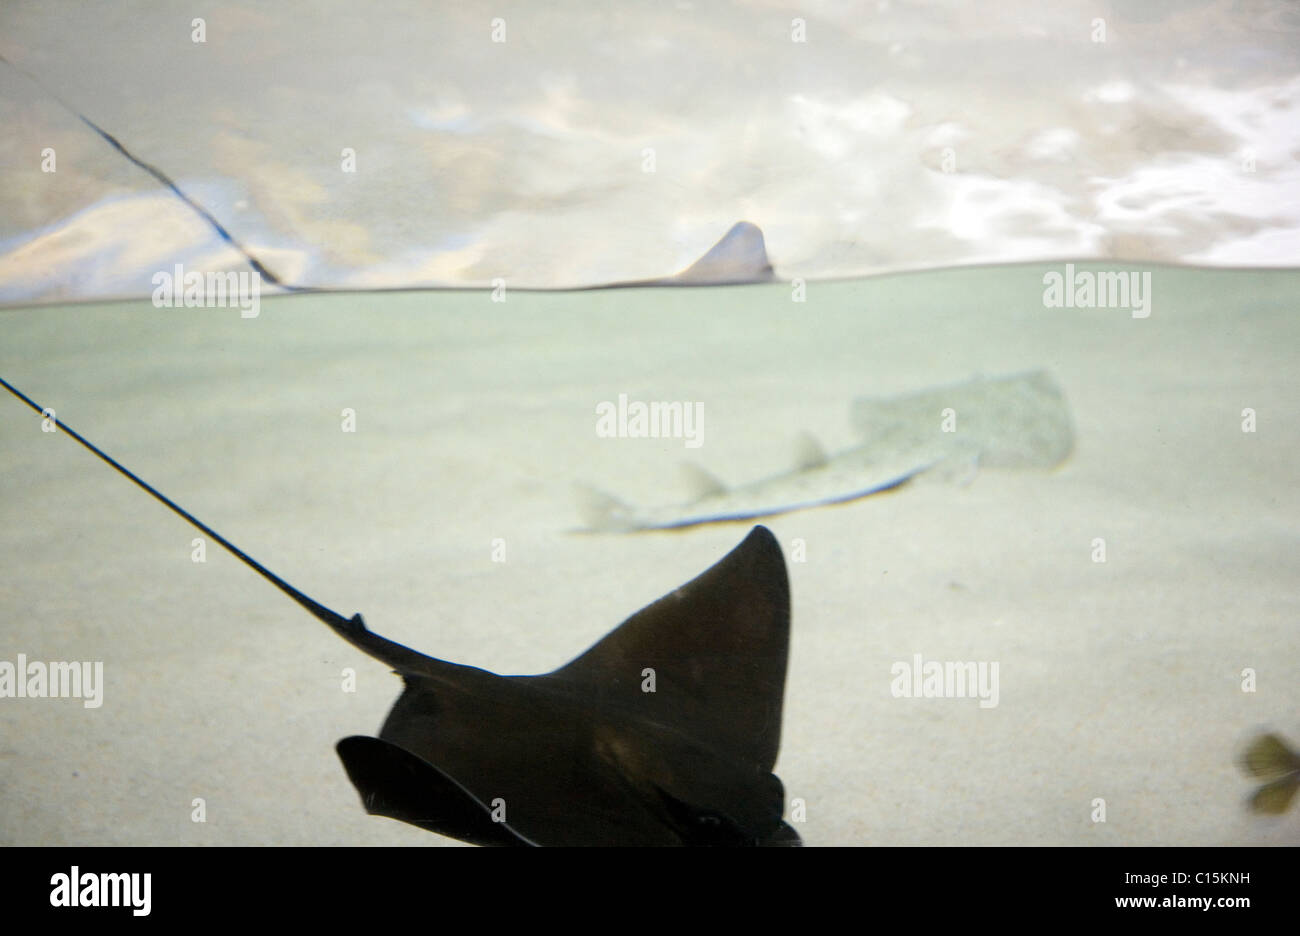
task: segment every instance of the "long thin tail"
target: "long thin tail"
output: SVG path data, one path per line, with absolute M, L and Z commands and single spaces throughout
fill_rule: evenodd
M 461 671 L 472 668 L 431 657 L 370 631 L 360 613 L 346 618 L 314 600 L 279 577 L 214 530 L 119 463 L 64 423 L 58 422 L 57 427 L 193 526 L 211 538 L 355 647 L 389 665 L 404 675 L 421 675 L 436 679 L 447 678 L 455 681 Z M 0 376 L 0 384 L 38 413 L 44 415 L 46 410 Z
M 61 106 L 79 119 L 121 155 L 152 177 L 170 191 L 203 220 L 224 241 L 241 254 L 252 268 L 267 282 L 293 292 L 300 291 L 299 287 L 283 282 L 269 269 L 207 209 L 180 188 L 174 180 L 159 168 L 145 161 L 127 148 L 113 135 L 109 133 L 68 102 L 56 94 L 36 76 L 0 55 L 0 61 L 26 77 Z
M 357 619 L 349 620 L 317 602 L 276 575 L 225 538 L 115 460 L 66 424 L 58 421 L 57 428 L 70 436 L 116 470 L 216 542 L 287 595 L 313 615 L 353 643 Z M 0 376 L 0 384 L 38 413 L 44 415 L 45 409 Z

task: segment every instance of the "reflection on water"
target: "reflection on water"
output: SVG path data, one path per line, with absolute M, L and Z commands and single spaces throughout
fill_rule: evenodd
M 151 274 L 179 262 L 196 269 L 244 268 L 243 261 L 183 204 L 95 135 L 51 95 L 67 101 L 191 193 L 283 280 L 301 285 L 371 287 L 409 285 L 560 287 L 652 278 L 681 270 L 741 218 L 761 225 L 778 276 L 814 278 L 980 262 L 1068 257 L 1211 264 L 1289 265 L 1300 252 L 1300 61 L 1300 13 L 1292 2 L 1115 3 L 1011 4 L 991 10 L 954 3 L 801 4 L 797 23 L 786 5 L 754 0 L 724 8 L 690 2 L 594 11 L 585 3 L 549 4 L 546 11 L 495 1 L 444 8 L 396 4 L 379 11 L 336 2 L 326 17 L 318 4 L 217 4 L 206 12 L 205 42 L 195 43 L 189 22 L 140 4 L 127 17 L 116 4 L 79 9 L 74 30 L 43 5 L 0 9 L 0 52 L 17 67 L 0 66 L 0 103 L 8 130 L 0 143 L 7 184 L 0 191 L 0 301 L 149 293 Z M 47 148 L 56 155 L 56 172 L 42 172 Z

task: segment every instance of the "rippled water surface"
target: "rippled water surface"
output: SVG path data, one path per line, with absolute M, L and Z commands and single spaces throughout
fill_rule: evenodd
M 0 163 L 0 301 L 148 294 L 151 274 L 181 262 L 194 269 L 247 269 L 246 261 L 188 206 L 79 121 L 81 113 L 174 181 L 283 281 L 297 285 L 366 287 L 416 285 L 566 287 L 667 275 L 694 260 L 738 219 L 761 226 L 778 276 L 820 278 L 959 264 L 1069 257 L 1202 264 L 1290 266 L 1300 254 L 1300 11 L 1295 2 L 1095 2 L 980 4 L 892 2 L 799 4 L 799 15 L 777 2 L 534 5 L 494 1 L 489 4 L 219 3 L 204 9 L 204 42 L 196 43 L 190 17 L 165 4 L 138 2 L 67 8 L 5 5 L 0 11 Z M 55 154 L 57 172 L 42 172 L 46 149 Z

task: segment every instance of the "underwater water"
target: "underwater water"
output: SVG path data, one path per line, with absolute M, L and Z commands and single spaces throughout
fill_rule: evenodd
M 215 2 L 185 15 L 155 0 L 81 6 L 2 4 L 0 17 L 0 376 L 52 411 L 43 419 L 5 393 L 0 413 L 0 844 L 449 844 L 453 840 L 366 814 L 333 748 L 340 737 L 378 733 L 401 682 L 58 430 L 74 428 L 320 603 L 429 655 L 507 675 L 555 670 L 656 598 L 673 595 L 764 523 L 783 549 L 793 605 L 779 760 L 786 819 L 806 844 L 1296 844 L 1297 817 L 1252 813 L 1241 758 L 1263 731 L 1300 742 L 1298 415 L 1300 324 L 1300 6 L 1290 0 L 969 4 L 955 2 L 627 4 Z M 25 660 L 94 663 L 95 699 L 11 698 L 5 678 Z M 232 287 L 186 299 L 186 272 Z M 691 285 L 644 289 L 684 270 Z M 604 737 L 601 756 L 629 755 Z
M 701 572 L 744 538 L 749 522 L 627 534 L 581 532 L 575 482 L 613 491 L 639 505 L 688 500 L 680 465 L 691 460 L 730 486 L 788 471 L 803 432 L 833 451 L 855 443 L 850 403 L 1042 368 L 1059 383 L 1073 419 L 1074 450 L 1059 467 L 922 478 L 890 493 L 764 519 L 785 551 L 794 608 L 778 776 L 807 812 L 794 826 L 807 844 L 1258 844 L 1296 841 L 1295 817 L 1252 816 L 1236 756 L 1259 728 L 1300 735 L 1296 485 L 1300 273 L 1077 262 L 1073 274 L 1149 273 L 1142 309 L 1051 306 L 1043 296 L 1060 262 L 954 269 L 810 284 L 575 292 L 411 292 L 265 297 L 255 319 L 234 308 L 157 308 L 147 301 L 0 309 L 0 375 L 312 597 L 419 651 L 500 673 L 540 673 L 564 664 L 630 614 Z M 193 530 L 7 394 L 0 404 L 0 595 L 7 659 L 103 661 L 103 705 L 89 709 L 76 699 L 6 700 L 0 711 L 0 836 L 6 844 L 448 843 L 415 828 L 365 815 L 332 749 L 342 736 L 375 733 L 401 686 L 387 668 L 357 652 L 214 545 L 196 562 Z M 998 698 L 898 698 L 893 667 L 922 660 L 998 663 Z M 620 398 L 699 405 L 698 447 L 683 437 L 601 437 L 597 407 Z M 206 823 L 190 821 L 195 798 L 206 802 Z M 350 667 L 356 692 L 340 691 Z

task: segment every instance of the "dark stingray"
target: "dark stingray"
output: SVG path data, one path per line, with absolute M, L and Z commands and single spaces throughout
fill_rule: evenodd
M 740 545 L 701 575 L 633 615 L 572 662 L 547 675 L 505 676 L 427 656 L 369 631 L 359 613 L 346 619 L 298 591 L 61 422 L 65 432 L 241 560 L 359 649 L 394 668 L 406 685 L 377 738 L 356 736 L 342 739 L 336 749 L 367 810 L 471 843 L 498 845 L 798 845 L 799 837 L 782 819 L 784 790 L 773 770 L 778 752 L 787 657 L 790 607 L 787 573 L 779 546 L 770 531 L 757 525 Z M 0 383 L 39 413 L 43 408 L 1 378 Z

